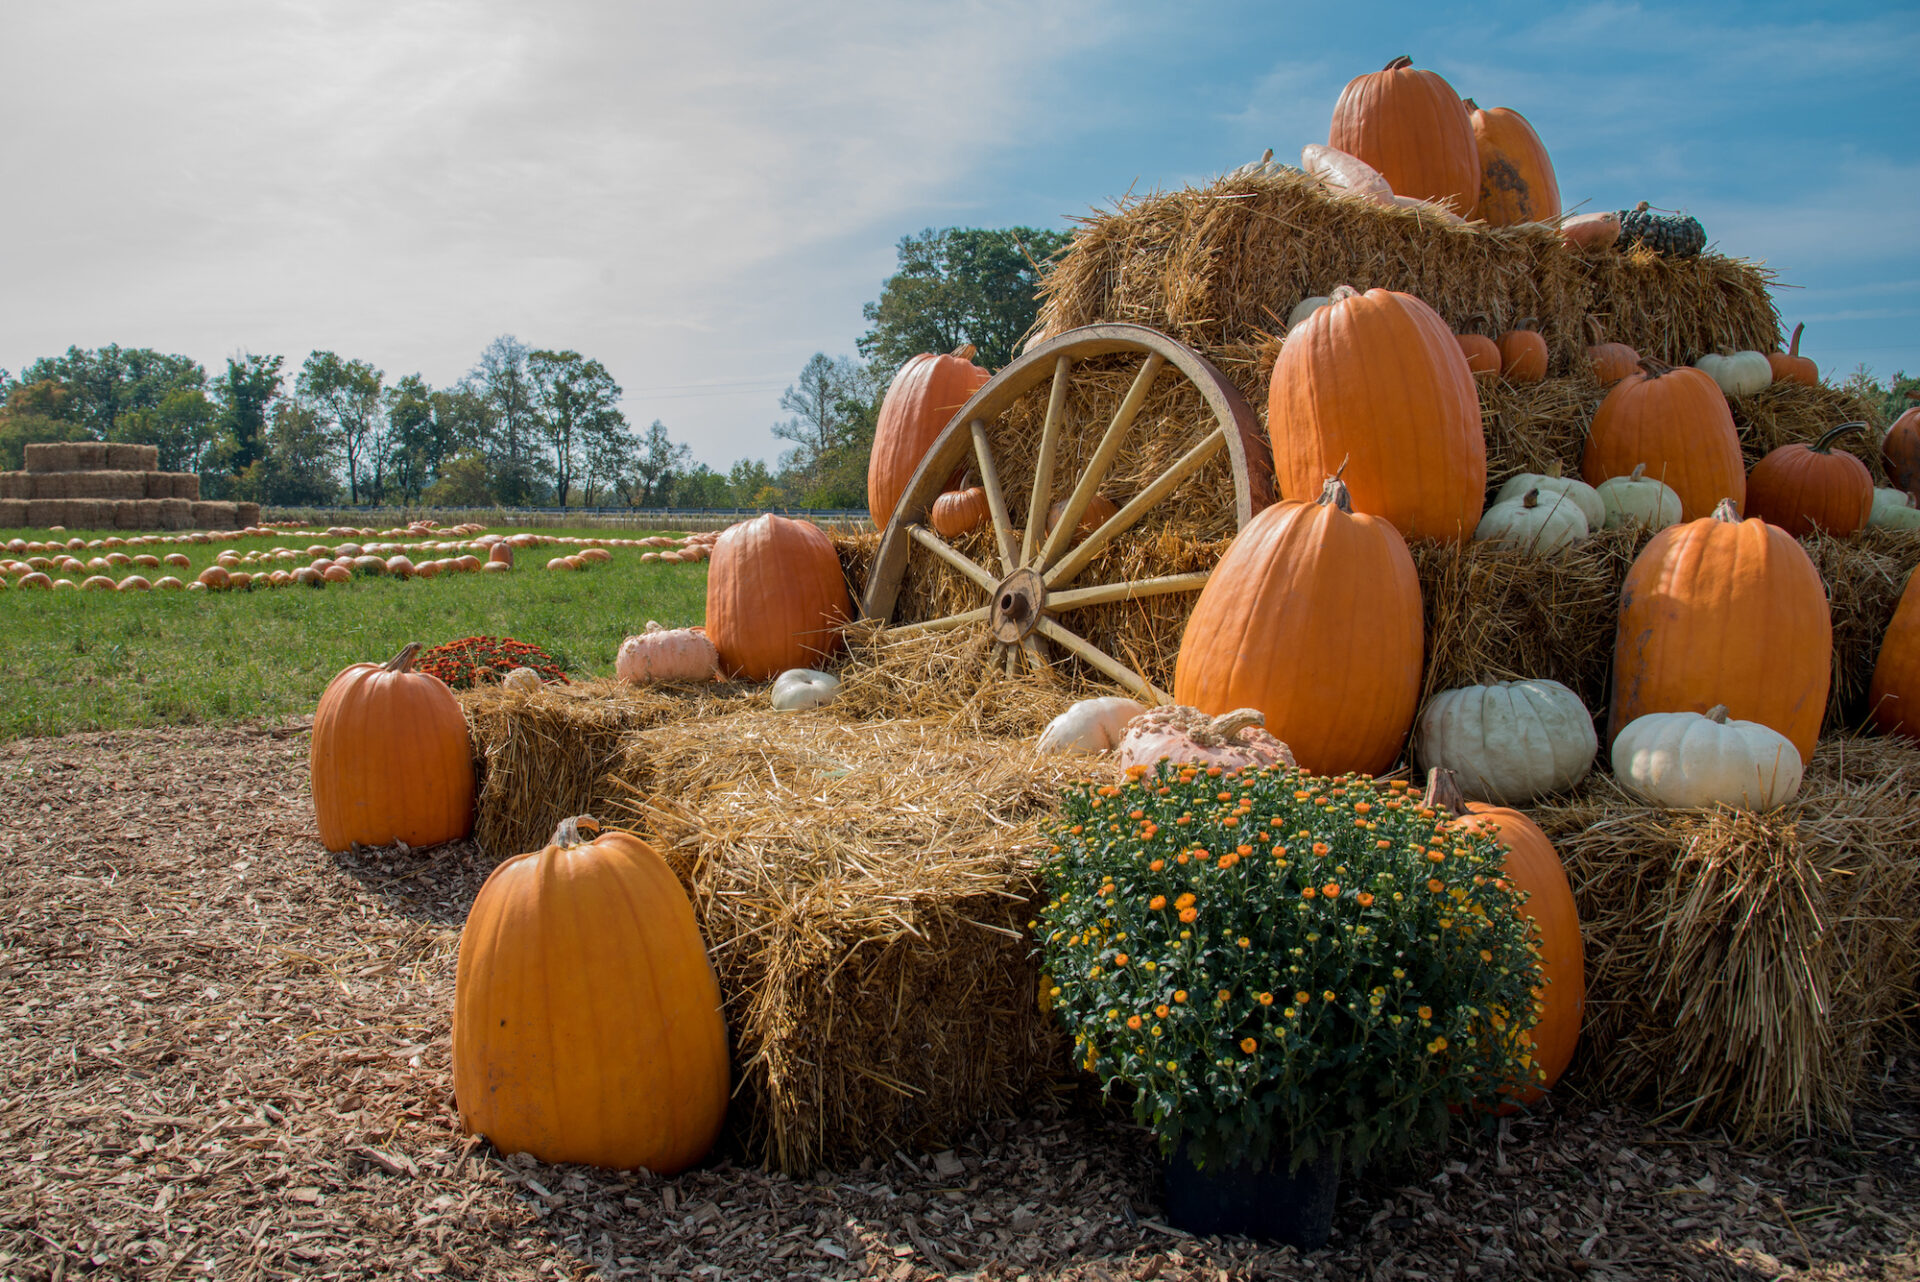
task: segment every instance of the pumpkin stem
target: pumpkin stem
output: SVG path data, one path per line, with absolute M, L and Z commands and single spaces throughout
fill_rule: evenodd
M 1349 491 L 1337 474 L 1328 478 L 1324 484 L 1322 493 L 1317 501 L 1319 505 L 1330 505 L 1349 515 L 1353 512 Z M 1345 465 L 1343 461 L 1342 472 Z
M 1869 425 L 1863 421 L 1853 421 L 1839 425 L 1823 434 L 1811 447 L 1814 452 L 1829 453 L 1835 441 L 1844 436 L 1857 432 L 1869 431 Z
M 1470 112 L 1478 111 L 1479 109 L 1473 98 L 1467 98 L 1463 100 L 1463 106 Z
M 964 343 L 952 351 L 950 355 L 957 358 L 971 362 L 977 351 L 975 345 L 968 343 Z
M 1213 718 L 1209 726 L 1209 731 L 1229 741 L 1239 740 L 1240 731 L 1250 726 L 1265 726 L 1265 713 L 1255 708 L 1240 708 Z
M 1628 479 L 1631 481 L 1638 482 L 1645 479 L 1646 466 L 1643 462 L 1635 465 L 1635 466 Z
M 1741 519 L 1739 512 L 1731 498 L 1722 498 L 1712 511 L 1712 520 L 1731 523 L 1740 523 Z
M 1792 333 L 1788 354 L 1791 357 L 1798 357 L 1798 349 L 1805 323 L 1797 323 Z
M 1431 769 L 1428 776 L 1428 785 L 1422 799 L 1422 804 L 1425 808 L 1445 811 L 1458 815 L 1466 813 L 1466 800 L 1458 787 L 1453 771 L 1437 766 Z
M 1705 714 L 1706 719 L 1717 724 L 1725 724 L 1729 718 L 1729 710 L 1725 704 L 1715 706 Z
M 588 839 L 581 834 L 586 829 L 596 836 L 601 832 L 601 824 L 589 814 L 563 819 L 556 829 L 550 844 L 561 849 L 571 848 L 585 843 Z
M 1359 296 L 1360 291 L 1348 285 L 1342 284 L 1335 286 L 1328 296 L 1329 304 L 1341 302 L 1348 298 Z
M 383 670 L 390 673 L 404 673 L 411 670 L 415 658 L 422 647 L 420 642 L 410 642 L 396 656 L 384 665 Z
M 1589 313 L 1584 320 L 1591 339 L 1591 345 L 1596 346 L 1602 345 L 1604 341 L 1604 330 L 1597 315 Z
M 1400 55 L 1391 60 L 1383 70 L 1390 71 L 1412 67 L 1412 58 L 1408 55 Z
M 1522 506 L 1528 509 L 1538 508 L 1540 492 L 1536 486 L 1528 490 L 1522 500 Z
M 1672 372 L 1676 367 L 1648 356 L 1641 356 L 1638 361 L 1639 366 L 1649 379 L 1655 379 Z
M 1536 317 L 1524 317 L 1514 323 L 1513 329 L 1516 331 L 1527 331 L 1537 328 L 1538 321 Z

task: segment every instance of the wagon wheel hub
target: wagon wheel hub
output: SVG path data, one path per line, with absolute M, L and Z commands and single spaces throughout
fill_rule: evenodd
M 1047 591 L 1044 579 L 1035 571 L 1022 567 L 1003 579 L 994 590 L 989 619 L 990 632 L 998 642 L 1017 644 L 1036 629 L 1046 605 Z
M 1061 616 L 1093 606 L 1200 590 L 1209 575 L 1202 571 L 1076 587 L 1099 555 L 1224 451 L 1233 480 L 1235 525 L 1242 526 L 1275 497 L 1257 417 L 1235 387 L 1201 355 L 1166 335 L 1135 324 L 1102 323 L 1069 331 L 1035 346 L 987 382 L 951 419 L 928 451 L 888 520 L 861 604 L 865 617 L 885 622 L 893 613 L 910 554 L 925 553 L 972 583 L 986 603 L 945 616 L 890 627 L 898 635 L 985 624 L 1010 675 L 1022 657 L 1038 675 L 1047 676 L 1055 647 L 1145 698 L 1166 699 L 1141 673 L 1061 623 Z M 1198 394 L 1205 409 L 1187 428 L 1195 439 L 1116 509 L 1098 492 L 1120 454 L 1161 371 L 1185 380 Z M 1116 354 L 1142 357 L 1130 388 L 1074 477 L 1056 477 L 1056 464 L 1065 459 L 1063 411 L 1080 362 Z M 978 561 L 924 524 L 948 477 L 964 465 L 977 472 L 991 517 L 992 545 Z M 1011 476 L 1012 492 L 1002 482 L 990 427 L 1021 398 L 1050 382 L 1046 413 L 1030 475 Z M 1065 494 L 1056 514 L 1051 511 L 1056 494 Z

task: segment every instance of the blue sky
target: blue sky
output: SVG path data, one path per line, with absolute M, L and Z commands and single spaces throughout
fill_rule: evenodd
M 1404 52 L 1483 104 L 1527 114 L 1553 153 L 1564 198 L 1592 210 L 1649 202 L 1694 212 L 1723 252 L 1765 260 L 1782 275 L 1781 310 L 1825 371 L 1920 369 L 1920 11 L 1912 6 L 1482 5 L 1467 13 L 1421 5 L 883 3 L 646 5 L 594 3 L 176 0 L 166 5 L 74 2 L 6 8 L 0 42 L 18 54 L 0 85 L 12 180 L 0 223 L 8 291 L 0 316 L 0 367 L 107 341 L 185 352 L 212 365 L 242 347 L 300 358 L 317 346 L 449 383 L 500 333 L 601 358 L 624 386 L 631 420 L 660 418 L 708 464 L 774 455 L 778 395 L 814 351 L 849 355 L 904 234 L 942 225 L 1053 225 L 1133 191 L 1203 182 L 1271 146 L 1282 159 L 1324 136 L 1332 105 L 1345 81 Z

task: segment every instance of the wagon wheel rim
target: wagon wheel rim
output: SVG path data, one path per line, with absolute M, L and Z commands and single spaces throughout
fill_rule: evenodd
M 864 617 L 884 623 L 891 619 L 913 549 L 919 547 L 976 585 L 985 600 L 976 608 L 888 629 L 893 636 L 936 631 L 984 623 L 993 641 L 993 658 L 1013 673 L 1021 661 L 1043 676 L 1050 671 L 1049 645 L 1078 658 L 1131 692 L 1161 703 L 1171 700 L 1142 674 L 1063 624 L 1057 616 L 1083 607 L 1201 589 L 1210 570 L 1085 586 L 1073 585 L 1098 554 L 1136 525 L 1219 453 L 1226 451 L 1234 484 L 1236 530 L 1275 499 L 1272 472 L 1255 412 L 1235 386 L 1205 357 L 1162 333 L 1142 326 L 1112 322 L 1067 331 L 1029 350 L 989 380 L 956 412 L 926 454 L 888 520 L 861 603 Z M 1080 531 L 1081 520 L 1112 468 L 1156 382 L 1166 376 L 1183 378 L 1200 393 L 1214 426 L 1095 529 Z M 1064 509 L 1049 532 L 1041 527 L 1061 487 L 1055 474 L 1067 393 L 1076 367 L 1095 357 L 1131 353 L 1142 356 L 1133 384 L 1112 416 L 1079 478 L 1068 483 Z M 1023 530 L 1013 528 L 987 426 L 1051 379 Z M 935 533 L 927 519 L 947 480 L 963 462 L 971 467 L 986 495 L 998 568 L 982 565 Z

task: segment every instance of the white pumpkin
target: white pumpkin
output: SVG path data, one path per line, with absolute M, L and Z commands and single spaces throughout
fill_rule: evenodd
M 1231 182 L 1255 178 L 1276 177 L 1290 171 L 1291 166 L 1275 161 L 1273 149 L 1268 147 L 1259 161 L 1244 164 L 1227 173 L 1222 180 Z
M 1377 169 L 1358 157 L 1325 144 L 1306 144 L 1301 153 L 1301 168 L 1334 191 L 1359 197 L 1377 204 L 1386 205 L 1393 203 L 1394 194 L 1388 181 Z
M 1613 529 L 1632 524 L 1642 525 L 1650 531 L 1657 531 L 1679 522 L 1682 515 L 1682 504 L 1676 492 L 1661 481 L 1645 476 L 1645 464 L 1637 464 L 1631 475 L 1604 480 L 1596 489 L 1605 509 L 1604 528 Z
M 1310 296 L 1303 299 L 1293 307 L 1288 316 L 1287 327 L 1289 331 L 1305 320 L 1319 309 L 1328 305 L 1331 301 L 1328 296 Z
M 1784 735 L 1761 723 L 1729 719 L 1726 706 L 1717 706 L 1708 713 L 1686 712 L 1654 713 L 1637 718 L 1620 732 L 1612 747 L 1613 774 L 1623 787 L 1655 804 L 1673 808 L 1700 808 L 1718 805 L 1766 811 L 1795 798 L 1801 784 L 1803 764 L 1797 749 Z
M 717 678 L 719 670 L 717 650 L 701 628 L 665 629 L 656 621 L 649 620 L 643 633 L 625 638 L 616 656 L 616 677 L 621 681 L 638 684 L 667 681 L 703 681 Z
M 544 684 L 541 677 L 534 669 L 522 666 L 511 670 L 500 680 L 503 688 L 523 693 L 531 693 L 540 690 Z
M 785 712 L 810 709 L 825 704 L 834 698 L 840 687 L 840 678 L 825 672 L 807 669 L 792 669 L 779 674 L 773 685 L 771 699 L 774 710 Z
M 1410 747 L 1423 772 L 1438 766 L 1452 771 L 1461 790 L 1472 799 L 1510 806 L 1572 787 L 1587 775 L 1599 747 L 1591 716 L 1576 693 L 1556 680 L 1533 679 L 1451 689 L 1434 695 L 1417 719 Z
M 1577 502 L 1565 494 L 1549 494 L 1529 489 L 1521 499 L 1496 503 L 1485 512 L 1475 531 L 1475 540 L 1511 544 L 1543 555 L 1557 551 L 1587 537 L 1589 531 L 1586 519 Z
M 1139 701 L 1125 697 L 1104 697 L 1079 701 L 1051 721 L 1038 738 L 1035 750 L 1044 755 L 1091 755 L 1113 749 L 1119 742 L 1128 722 L 1148 710 Z
M 1868 525 L 1889 528 L 1920 528 L 1920 509 L 1914 508 L 1911 495 L 1897 489 L 1876 486 Z
M 1694 362 L 1694 366 L 1709 374 L 1727 396 L 1748 395 L 1764 390 L 1773 382 L 1772 367 L 1765 354 L 1755 351 L 1740 351 L 1729 354 L 1711 354 L 1702 356 Z
M 1530 490 L 1538 489 L 1543 499 L 1551 494 L 1561 494 L 1572 500 L 1579 508 L 1586 521 L 1588 532 L 1602 528 L 1606 515 L 1604 504 L 1595 489 L 1578 478 L 1551 474 L 1522 473 L 1509 478 L 1495 495 L 1494 504 L 1520 499 Z

